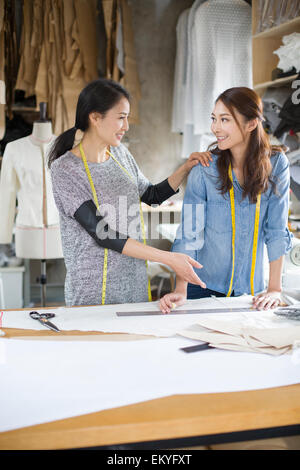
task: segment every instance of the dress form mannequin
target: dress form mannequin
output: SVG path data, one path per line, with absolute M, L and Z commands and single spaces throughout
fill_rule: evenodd
M 49 145 L 54 139 L 52 128 L 52 123 L 46 117 L 46 103 L 40 103 L 40 117 L 38 121 L 34 122 L 32 134 L 30 137 L 32 144 L 39 147 L 41 155 L 42 174 L 43 182 L 43 194 L 41 194 L 42 202 L 42 209 L 43 213 L 42 217 L 43 227 L 37 227 L 23 226 L 16 225 L 15 237 L 16 253 L 17 257 L 25 259 L 41 259 L 41 275 L 40 280 L 41 288 L 42 306 L 45 306 L 46 290 L 46 259 L 54 259 L 63 258 L 62 248 L 61 244 L 60 227 L 58 224 L 54 225 L 48 225 L 47 208 L 47 192 L 46 188 L 47 182 L 47 170 L 46 151 L 49 150 Z

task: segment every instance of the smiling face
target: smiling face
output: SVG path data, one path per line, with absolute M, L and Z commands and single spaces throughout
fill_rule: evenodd
M 235 119 L 233 115 L 220 99 L 215 105 L 211 118 L 212 119 L 211 130 L 215 135 L 217 139 L 219 149 L 222 150 L 230 149 L 231 151 L 238 147 L 242 147 L 247 143 L 251 130 L 253 130 L 253 126 L 250 122 L 246 122 L 244 117 L 235 109 Z
M 103 116 L 99 113 L 94 112 L 90 114 L 90 123 L 93 130 L 97 133 L 97 137 L 107 145 L 115 146 L 119 146 L 124 135 L 129 129 L 128 118 L 130 110 L 130 105 L 128 101 L 125 97 L 122 97 L 118 103 L 106 112 L 107 113 Z

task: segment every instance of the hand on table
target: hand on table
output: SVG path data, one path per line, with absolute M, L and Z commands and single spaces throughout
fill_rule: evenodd
M 160 310 L 164 313 L 170 313 L 170 311 L 178 306 L 183 305 L 186 300 L 186 295 L 174 292 L 173 292 L 168 294 L 167 294 L 160 299 L 159 304 Z
M 264 310 L 271 309 L 275 308 L 279 306 L 281 302 L 281 292 L 279 291 L 268 291 L 260 294 L 256 296 L 252 299 L 253 305 L 255 307 L 259 310 Z

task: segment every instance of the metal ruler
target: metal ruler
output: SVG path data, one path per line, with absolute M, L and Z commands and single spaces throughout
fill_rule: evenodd
M 145 316 L 162 315 L 167 316 L 171 315 L 196 314 L 224 313 L 241 312 L 245 312 L 250 313 L 258 310 L 255 309 L 247 307 L 249 308 L 224 308 L 206 309 L 184 310 L 174 310 L 167 314 L 163 313 L 160 311 L 142 311 L 132 312 L 134 311 L 128 312 L 116 312 L 117 316 Z

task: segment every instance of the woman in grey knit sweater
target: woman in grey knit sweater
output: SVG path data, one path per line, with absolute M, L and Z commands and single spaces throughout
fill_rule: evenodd
M 185 177 L 198 161 L 199 155 L 194 154 L 177 170 L 167 180 L 153 186 L 141 172 L 131 154 L 121 142 L 122 137 L 128 129 L 128 117 L 130 109 L 129 96 L 126 90 L 114 81 L 105 79 L 98 79 L 86 86 L 79 95 L 76 112 L 76 122 L 74 128 L 68 130 L 57 138 L 49 155 L 54 198 L 59 211 L 63 249 L 66 267 L 65 298 L 67 305 L 89 305 L 140 302 L 151 300 L 145 260 L 160 262 L 167 265 L 188 282 L 206 287 L 193 270 L 202 266 L 197 262 L 185 254 L 162 251 L 146 245 L 143 236 L 143 222 L 141 224 L 140 201 L 150 204 L 159 204 L 174 194 Z M 81 143 L 73 148 L 77 128 L 83 132 Z

